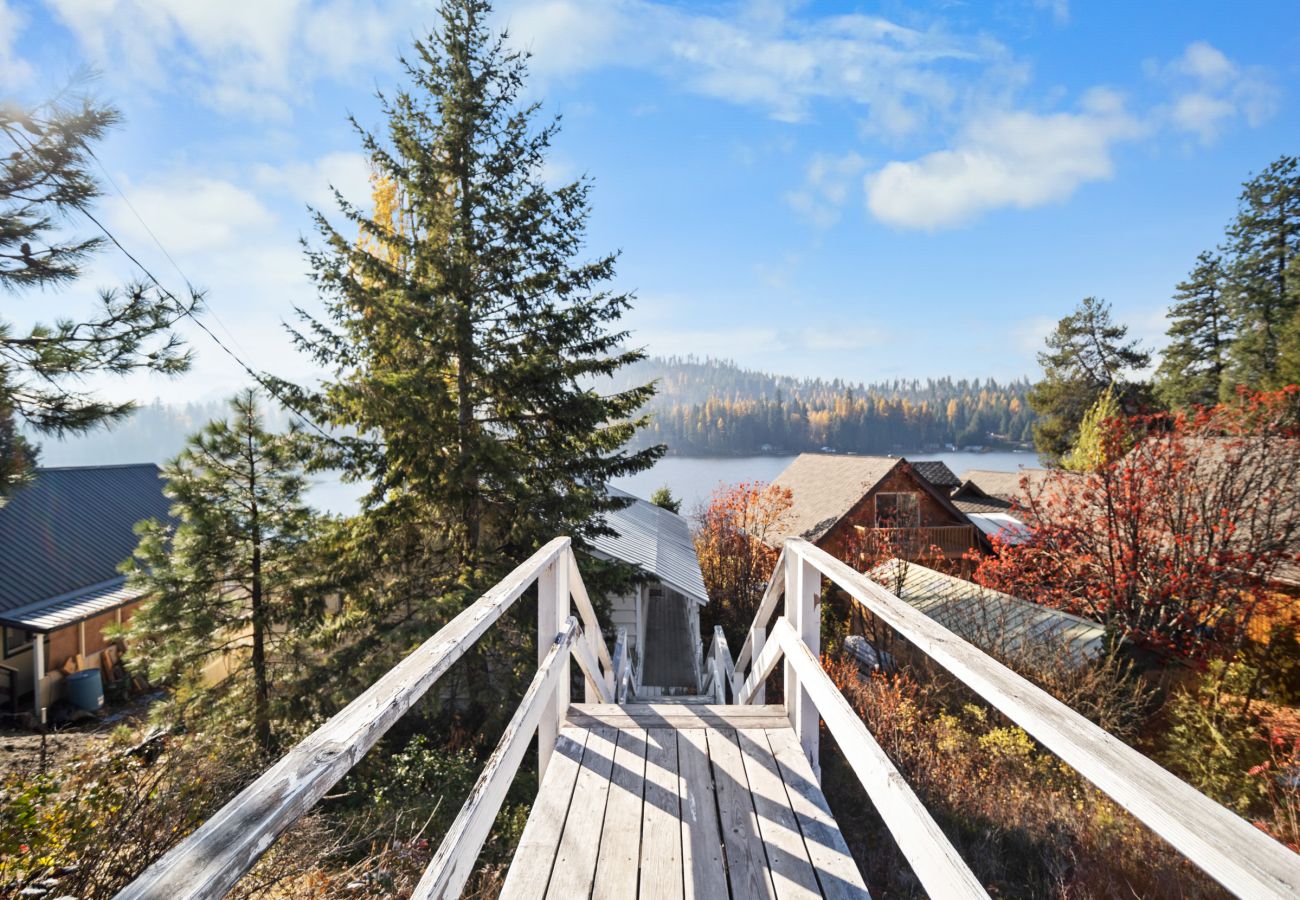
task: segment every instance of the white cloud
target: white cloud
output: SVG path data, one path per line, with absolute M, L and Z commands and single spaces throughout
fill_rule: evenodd
M 934 152 L 913 161 L 894 161 L 865 177 L 868 208 L 876 218 L 895 227 L 933 229 L 962 225 L 986 212 L 1003 207 L 1029 208 L 1067 199 L 1084 183 L 1110 178 L 1113 172 L 1112 150 L 1115 144 L 1142 135 L 1143 127 L 1125 108 L 1120 96 L 1100 89 L 1089 92 L 1078 112 L 1045 114 L 1018 111 L 996 112 L 971 123 L 952 149 Z
M 333 152 L 311 162 L 296 162 L 281 166 L 259 165 L 254 172 L 255 180 L 261 187 L 287 195 L 327 215 L 335 211 L 337 206 L 332 189 L 337 189 L 348 202 L 363 209 L 368 207 L 372 191 L 368 162 L 363 154 L 352 152 Z
M 786 202 L 801 218 L 818 227 L 826 228 L 832 226 L 839 220 L 841 208 L 848 199 L 854 183 L 866 166 L 866 160 L 854 151 L 841 156 L 818 154 L 813 157 L 806 170 L 804 183 L 801 188 L 786 194 Z
M 1166 64 L 1149 66 L 1152 72 L 1175 87 L 1176 95 L 1165 111 L 1169 123 L 1177 130 L 1192 134 L 1205 144 L 1213 143 L 1234 120 L 1241 119 L 1250 127 L 1257 126 L 1276 113 L 1279 103 L 1279 91 L 1258 68 L 1238 66 L 1221 51 L 1205 41 L 1197 41 L 1188 45 L 1181 56 Z
M 5 0 L 0 0 L 0 87 L 12 87 L 23 84 L 32 74 L 31 66 L 16 53 L 14 46 L 20 33 L 26 25 L 26 17 L 8 4 Z
M 398 0 L 381 8 L 355 0 L 219 0 L 45 0 L 78 40 L 87 54 L 109 72 L 159 88 L 195 92 L 205 103 L 223 112 L 250 113 L 266 117 L 288 117 L 295 93 L 315 78 L 343 79 L 362 65 L 391 63 L 399 46 L 405 43 L 407 26 L 416 20 L 414 0 Z
M 276 217 L 253 192 L 227 181 L 186 173 L 176 173 L 135 186 L 126 183 L 123 188 L 130 205 L 117 196 L 109 198 L 106 205 L 111 225 L 131 242 L 128 246 L 153 245 L 151 231 L 171 253 L 181 255 L 199 252 L 209 253 L 224 250 L 252 235 L 261 235 L 276 224 Z
M 794 122 L 808 117 L 813 101 L 830 98 L 862 105 L 869 127 L 886 134 L 908 134 L 954 106 L 966 90 L 949 70 L 955 66 L 983 66 L 1003 59 L 1001 46 L 985 38 L 959 38 L 942 32 L 905 28 L 878 17 L 858 14 L 813 17 L 791 15 L 789 2 L 741 5 L 739 14 L 725 17 L 642 0 L 516 0 L 501 11 L 515 45 L 533 52 L 532 71 L 542 77 L 561 77 L 612 65 L 653 70 L 672 78 L 696 93 L 762 109 L 777 119 Z
M 1037 8 L 1046 10 L 1050 12 L 1057 23 L 1063 25 L 1068 23 L 1070 18 L 1070 11 L 1069 0 L 1034 0 L 1034 4 Z

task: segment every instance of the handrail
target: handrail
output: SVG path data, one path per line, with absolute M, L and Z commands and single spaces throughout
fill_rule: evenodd
M 733 699 L 736 695 L 733 686 L 735 675 L 735 666 L 732 660 L 724 632 L 721 626 L 715 626 L 708 654 L 710 678 L 709 682 L 716 703 L 724 705 L 727 701 L 727 694 L 730 689 Z
M 756 645 L 756 641 L 761 645 L 761 636 L 772 616 L 784 592 L 784 580 L 774 575 L 768 585 L 757 609 L 753 623 L 735 660 L 736 671 L 743 671 L 749 664 L 753 655 L 762 647 Z M 773 571 L 778 574 L 783 572 L 787 554 L 784 546 L 779 554 Z
M 811 567 L 816 578 L 824 576 L 1058 756 L 1228 890 L 1244 897 L 1293 897 L 1300 894 L 1300 857 L 997 661 L 852 568 L 803 539 L 789 539 L 769 585 L 768 596 L 789 576 L 792 566 Z M 795 674 L 797 697 L 809 698 L 855 769 L 875 765 L 857 730 L 844 720 L 841 694 L 829 691 L 811 666 L 817 660 L 791 622 L 790 598 L 784 616 L 772 630 L 772 640 L 763 642 L 747 672 L 738 667 L 736 702 L 751 703 L 760 695 L 763 681 L 783 656 L 787 662 L 787 679 Z M 786 697 L 794 728 L 803 741 L 808 722 L 795 715 L 792 698 Z M 907 856 L 919 878 L 932 863 L 931 859 Z M 813 612 L 811 599 L 801 595 L 800 621 Z M 761 607 L 755 630 L 766 623 Z M 815 734 L 804 751 L 815 753 Z M 904 837 L 894 832 L 902 848 Z
M 560 663 L 574 647 L 581 647 L 581 631 L 576 618 L 570 617 L 549 651 L 455 821 L 451 825 L 436 853 L 411 896 L 413 900 L 448 897 L 458 897 L 473 871 L 475 861 L 489 833 L 516 772 L 542 717 L 544 709 L 565 669 Z
M 781 618 L 771 630 L 771 642 L 780 646 L 786 660 L 798 671 L 800 685 L 811 697 L 831 736 L 845 752 L 848 761 L 929 897 L 988 897 L 987 893 L 904 778 L 823 669 L 820 663 L 786 620 Z
M 610 661 L 607 674 L 600 674 L 598 660 L 609 660 L 608 652 L 594 659 L 582 637 L 594 633 L 590 626 L 585 632 L 567 612 L 571 598 L 585 623 L 591 606 L 574 564 L 570 540 L 564 536 L 549 542 L 395 666 L 346 707 L 297 745 L 184 840 L 177 844 L 118 895 L 119 900 L 143 900 L 147 898 L 220 898 L 249 870 L 276 839 L 319 801 L 497 620 L 536 582 L 539 590 L 539 677 L 544 669 L 554 680 L 554 689 L 522 714 L 538 714 L 539 766 L 546 766 L 548 733 L 555 730 L 567 707 L 569 658 L 576 657 L 589 683 L 604 697 L 614 669 Z M 562 640 L 561 660 L 551 661 L 557 634 L 565 635 L 573 627 L 577 634 Z M 494 774 L 485 772 L 470 799 L 482 805 L 484 782 Z M 466 821 L 464 834 L 475 835 L 480 821 Z

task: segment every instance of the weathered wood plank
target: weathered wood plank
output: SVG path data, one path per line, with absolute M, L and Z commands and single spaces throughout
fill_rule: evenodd
M 728 895 L 725 860 L 722 847 L 712 775 L 705 731 L 692 729 L 677 731 L 678 763 L 681 788 L 682 860 L 685 900 L 724 900 Z
M 861 875 L 808 762 L 796 737 L 790 729 L 771 729 L 765 733 L 777 765 L 823 895 L 831 900 L 868 900 L 869 896 Z
M 592 655 L 589 645 L 580 634 L 578 641 L 573 642 L 573 655 L 578 662 L 584 676 L 586 684 L 586 694 L 595 698 L 595 702 L 606 703 L 614 703 L 614 697 L 608 690 L 604 677 L 600 671 L 596 658 Z
M 286 829 L 316 804 L 387 731 L 537 579 L 539 572 L 569 552 L 569 538 L 557 538 L 537 552 L 408 656 L 330 720 L 302 741 L 187 838 L 178 844 L 118 895 L 126 900 L 153 898 L 221 898 Z
M 737 737 L 757 819 L 759 831 L 766 851 L 769 871 L 777 897 L 781 900 L 812 900 L 821 896 L 816 875 L 769 744 L 764 730 L 739 730 Z
M 567 673 L 558 660 L 568 655 L 576 637 L 580 633 L 577 618 L 570 617 L 564 630 L 555 640 L 470 794 L 411 896 L 413 900 L 459 896 L 474 867 L 476 860 L 541 718 L 544 708 L 550 701 L 559 678 Z
M 641 871 L 639 894 L 640 900 L 682 900 L 684 895 L 682 857 L 682 832 L 680 812 L 680 780 L 678 772 L 677 732 L 667 728 L 653 728 L 645 731 L 647 743 L 640 865 Z
M 736 672 L 744 672 L 754 655 L 761 650 L 761 646 L 754 646 L 754 629 L 766 629 L 784 592 L 784 579 L 778 576 L 782 571 L 788 554 L 784 546 L 779 554 L 773 570 L 774 574 L 768 584 L 757 610 L 751 627 L 747 632 L 746 639 L 735 659 Z
M 518 844 L 502 890 L 501 900 L 539 900 L 545 896 L 554 862 L 567 818 L 588 734 L 587 730 L 569 727 L 562 731 L 557 741 L 551 764 L 541 784 Z
M 603 632 L 578 568 L 575 555 L 571 552 L 568 556 L 569 576 L 569 589 L 583 625 L 584 634 L 590 647 L 608 675 L 606 684 L 612 696 L 613 679 L 617 677 L 617 670 L 614 666 L 603 637 Z
M 646 747 L 646 732 L 641 729 L 627 729 L 618 733 L 603 828 L 601 835 L 592 897 L 596 900 L 621 900 L 636 896 L 640 858 Z
M 568 722 L 583 727 L 644 728 L 663 727 L 676 729 L 709 728 L 768 728 L 789 725 L 785 706 L 749 706 L 657 703 L 653 704 L 572 704 L 568 711 Z
M 627 633 L 625 626 L 617 629 L 612 661 L 612 668 L 609 683 L 611 693 L 615 698 L 614 702 L 624 702 L 624 696 L 622 683 L 628 654 Z
M 754 663 L 737 696 L 737 704 L 749 705 L 760 699 L 765 690 L 766 680 L 780 660 L 783 652 L 771 639 L 767 639 L 755 659 Z
M 983 888 L 916 795 L 822 668 L 820 662 L 802 642 L 785 619 L 779 619 L 771 631 L 771 642 L 784 649 L 786 661 L 799 673 L 801 686 L 808 694 L 835 740 L 929 896 L 949 898 L 966 897 L 988 897 Z
M 786 550 L 803 556 L 855 599 L 1030 734 L 1177 849 L 1180 853 L 1233 893 L 1251 897 L 1300 897 L 1300 857 L 1076 712 L 859 573 L 804 540 L 787 541 Z
M 712 761 L 721 832 L 728 863 L 728 875 L 733 897 L 757 900 L 776 897 L 768 871 L 766 854 L 759 830 L 743 761 L 734 731 L 708 730 L 706 734 L 710 757 Z
M 617 731 L 609 728 L 594 728 L 589 732 L 574 789 L 573 798 L 560 842 L 546 896 L 563 900 L 588 896 L 592 888 L 616 745 Z

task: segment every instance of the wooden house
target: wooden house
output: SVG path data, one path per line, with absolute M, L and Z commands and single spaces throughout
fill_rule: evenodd
M 970 551 L 992 549 L 983 534 L 949 497 L 947 488 L 937 486 L 919 473 L 917 467 L 902 458 L 816 454 L 806 453 L 796 458 L 773 483 L 775 487 L 789 490 L 792 502 L 771 535 L 775 547 L 787 537 L 802 537 L 841 559 L 861 555 L 867 546 L 889 551 L 885 555 L 917 559 L 960 558 Z
M 129 586 L 117 568 L 131 556 L 138 540 L 133 527 L 144 518 L 168 519 L 170 502 L 163 494 L 164 481 L 156 464 L 36 469 L 31 481 L 17 488 L 0 511 L 0 624 L 3 628 L 3 661 L 0 665 L 0 689 L 10 710 L 17 711 L 20 697 L 31 697 L 29 709 L 42 721 L 48 706 L 61 695 L 64 671 L 101 666 L 101 656 L 110 645 L 103 630 L 126 621 L 142 599 L 141 592 Z

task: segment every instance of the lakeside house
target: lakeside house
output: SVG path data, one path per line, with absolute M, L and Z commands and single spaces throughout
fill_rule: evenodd
M 49 705 L 62 696 L 64 672 L 104 666 L 103 656 L 113 646 L 103 631 L 126 621 L 144 597 L 117 569 L 131 556 L 138 542 L 134 526 L 149 517 L 168 521 L 170 504 L 159 467 L 151 464 L 36 469 L 31 480 L 14 491 L 0 511 L 0 624 L 3 628 L 3 659 L 0 682 L 9 710 L 17 711 L 21 698 L 31 697 L 30 708 L 41 722 Z
M 637 568 L 645 580 L 632 591 L 611 599 L 611 622 L 614 629 L 626 628 L 629 650 L 633 656 L 637 695 L 645 697 L 678 691 L 694 692 L 700 683 L 699 658 L 701 646 L 700 609 L 709 602 L 688 521 L 683 516 L 618 489 L 610 488 L 610 494 L 630 501 L 628 505 L 605 515 L 605 522 L 616 533 L 591 538 L 592 552 L 599 558 L 614 559 Z
M 943 463 L 914 464 L 902 457 L 852 456 L 805 453 L 796 458 L 772 484 L 791 493 L 791 506 L 782 514 L 769 541 L 778 548 L 786 537 L 801 537 L 843 560 L 870 547 L 887 548 L 890 554 L 916 559 L 939 557 L 958 560 L 971 550 L 990 551 L 991 546 L 981 530 L 950 499 L 948 486 L 937 485 L 921 473 L 928 472 L 942 483 L 958 483 Z

